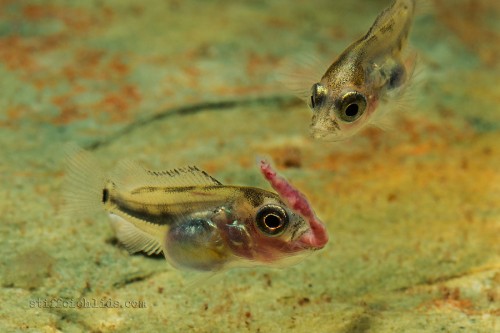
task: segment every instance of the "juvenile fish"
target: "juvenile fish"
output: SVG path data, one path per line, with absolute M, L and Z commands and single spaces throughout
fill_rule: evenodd
M 254 187 L 226 186 L 195 166 L 164 171 L 150 171 L 129 162 L 123 162 L 108 177 L 101 173 L 96 163 L 88 152 L 76 148 L 68 157 L 67 185 L 65 194 L 67 211 L 91 213 L 101 211 L 107 212 L 118 239 L 131 253 L 141 251 L 151 254 L 163 253 L 168 262 L 177 268 L 204 271 L 219 271 L 225 268 L 264 265 L 282 266 L 293 262 L 302 255 L 323 248 L 329 239 L 324 225 L 311 214 L 312 210 L 304 196 L 273 171 L 267 163 L 265 168 L 269 182 L 288 186 L 282 197 L 278 194 Z M 294 198 L 300 204 L 295 208 L 288 203 Z
M 349 46 L 329 67 L 319 81 L 312 86 L 309 101 L 309 105 L 313 112 L 310 130 L 313 137 L 320 140 L 331 141 L 343 140 L 350 137 L 369 124 L 376 124 L 382 120 L 390 110 L 398 106 L 397 101 L 401 99 L 412 78 L 415 66 L 416 54 L 408 50 L 408 36 L 415 13 L 416 0 L 396 0 L 379 15 L 367 34 Z

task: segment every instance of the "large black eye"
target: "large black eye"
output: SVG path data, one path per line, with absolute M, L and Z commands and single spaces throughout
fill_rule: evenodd
M 289 221 L 288 216 L 285 210 L 279 206 L 275 205 L 266 205 L 257 212 L 256 219 L 257 227 L 265 234 L 269 236 L 277 236 L 281 234 L 285 229 Z
M 335 111 L 336 115 L 343 121 L 348 122 L 352 122 L 358 119 L 364 113 L 367 106 L 367 102 L 365 96 L 357 92 L 353 91 L 347 93 L 343 95 L 338 106 Z
M 311 96 L 310 105 L 312 109 L 316 108 L 318 106 L 322 105 L 325 98 L 327 94 L 327 91 L 325 87 L 319 83 L 317 83 L 312 86 L 311 91 Z

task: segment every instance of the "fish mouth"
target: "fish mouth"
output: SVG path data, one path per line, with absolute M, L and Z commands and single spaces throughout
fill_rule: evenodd
M 297 239 L 294 243 L 299 248 L 306 248 L 319 249 L 325 246 L 328 241 L 328 236 L 326 228 L 322 221 L 318 219 L 306 197 L 296 188 L 283 177 L 277 174 L 267 161 L 262 160 L 260 164 L 261 172 L 281 198 L 294 213 L 302 217 L 308 228 L 307 228 L 299 234 Z M 301 231 L 300 227 L 297 232 Z
M 343 139 L 338 133 L 334 132 L 334 130 L 330 131 L 313 127 L 311 127 L 310 131 L 310 135 L 315 139 L 323 141 L 339 141 Z
M 303 225 L 297 227 L 292 233 L 291 238 L 290 236 L 290 241 L 294 242 L 299 241 L 301 237 L 309 231 L 309 229 L 307 221 L 303 220 Z
M 314 139 L 322 141 L 330 142 L 334 142 L 343 141 L 352 138 L 354 134 L 358 132 L 358 130 L 351 131 L 341 130 L 335 127 L 327 128 L 320 127 L 316 126 L 310 126 L 310 134 Z
M 311 229 L 309 229 L 300 235 L 296 241 L 300 246 L 303 249 L 315 251 L 324 248 L 328 241 L 328 237 L 327 236 L 322 239 L 318 239 L 318 237 L 316 237 Z
M 300 217 L 301 223 L 297 223 L 292 234 L 290 238 L 290 242 L 294 244 L 297 249 L 302 250 L 309 250 L 313 251 L 322 249 L 328 241 L 328 236 L 326 235 L 326 229 L 321 224 L 320 226 L 315 223 L 311 224 L 310 216 L 307 218 L 303 217 L 300 211 L 294 210 L 292 209 L 294 215 L 296 214 Z M 320 231 L 321 234 L 325 233 L 323 237 L 318 238 L 316 233 L 318 228 L 323 230 Z

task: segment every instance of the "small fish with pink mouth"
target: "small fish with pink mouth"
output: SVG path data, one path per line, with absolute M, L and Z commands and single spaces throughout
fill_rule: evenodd
M 65 195 L 67 212 L 93 213 L 103 210 L 107 212 L 118 239 L 131 253 L 140 251 L 150 254 L 163 253 L 167 261 L 176 268 L 215 272 L 234 267 L 267 266 L 285 266 L 296 262 L 307 254 L 324 247 L 329 242 L 326 227 L 317 217 L 304 195 L 273 170 L 269 163 L 261 160 L 260 171 L 278 194 L 254 187 L 225 186 L 195 166 L 164 171 L 147 170 L 130 162 L 123 162 L 112 172 L 107 175 L 101 172 L 96 162 L 89 153 L 80 149 L 75 149 L 68 156 L 67 186 Z

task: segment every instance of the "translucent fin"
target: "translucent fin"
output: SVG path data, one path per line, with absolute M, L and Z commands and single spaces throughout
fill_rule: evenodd
M 221 273 L 219 272 L 211 272 L 195 271 L 191 271 L 183 270 L 181 274 L 185 282 L 184 288 L 191 290 L 196 290 L 200 288 L 208 288 L 215 283 L 221 282 L 220 280 L 212 278 Z
M 416 9 L 415 14 L 416 16 L 420 16 L 427 15 L 433 13 L 434 9 L 434 6 L 431 0 L 415 0 L 416 2 Z
M 407 63 L 411 61 L 412 65 L 407 66 L 412 71 L 408 73 L 408 80 L 400 88 L 396 89 L 389 94 L 386 100 L 373 115 L 369 124 L 384 130 L 391 130 L 396 127 L 395 120 L 391 115 L 396 112 L 404 112 L 412 109 L 418 98 L 420 89 L 422 84 L 425 80 L 424 75 L 425 69 L 420 59 L 414 51 L 410 50 L 406 58 Z
M 312 55 L 299 55 L 292 58 L 284 60 L 280 67 L 278 69 L 275 75 L 276 79 L 288 90 L 301 99 L 308 103 L 311 93 L 311 88 L 315 83 L 319 82 L 329 65 L 329 64 Z
M 387 23 L 393 28 L 398 26 L 399 22 L 395 22 L 394 17 L 398 14 L 404 14 L 412 18 L 418 5 L 419 0 L 395 0 L 390 6 L 386 8 L 378 15 L 370 29 L 367 34 L 368 36 L 378 34 L 387 27 Z
M 114 214 L 109 214 L 111 222 L 110 222 L 120 243 L 131 253 L 142 251 L 149 255 L 154 254 L 159 254 L 162 250 L 161 241 L 146 232 L 141 230 L 126 220 Z
M 163 171 L 154 171 L 148 170 L 136 163 L 131 161 L 121 161 L 116 170 L 113 172 L 111 177 L 119 189 L 134 189 L 138 187 L 151 186 L 163 186 L 172 187 L 193 186 L 204 185 L 208 186 L 223 185 L 204 171 L 200 170 L 195 166 L 191 166 Z
M 386 53 L 397 46 L 402 41 L 406 40 L 411 27 L 412 22 L 415 12 L 416 0 L 396 0 L 387 8 L 380 13 L 364 38 L 369 47 L 364 48 L 366 58 L 375 58 Z
M 412 104 L 412 100 L 415 95 L 413 90 L 409 88 L 405 85 L 398 94 L 392 97 L 387 101 L 380 105 L 367 124 L 367 125 L 376 127 L 384 131 L 393 130 L 396 128 L 396 119 L 395 115 L 399 112 L 404 112 L 410 109 Z
M 105 178 L 96 160 L 87 152 L 73 144 L 68 144 L 65 148 L 66 162 L 66 171 L 65 180 L 63 186 L 63 195 L 64 203 L 62 213 L 66 215 L 75 214 L 83 216 L 90 216 L 102 209 L 102 201 L 103 189 L 105 185 Z

